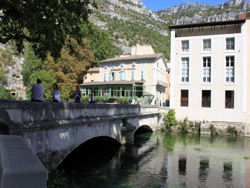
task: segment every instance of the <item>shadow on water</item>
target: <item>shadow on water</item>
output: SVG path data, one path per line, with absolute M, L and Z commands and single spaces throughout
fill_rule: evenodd
M 233 178 L 232 177 L 232 170 L 233 172 L 232 162 L 230 161 L 226 162 L 224 162 L 223 167 L 223 179 L 225 183 L 230 184 L 231 184 Z
M 99 137 L 92 139 L 84 143 L 78 147 L 66 157 L 66 159 L 60 164 L 59 169 L 63 169 L 66 173 L 69 172 L 76 171 L 84 169 L 85 170 L 92 169 L 99 165 L 104 164 L 111 160 L 116 154 L 119 151 L 120 145 L 118 142 L 111 138 L 105 137 Z

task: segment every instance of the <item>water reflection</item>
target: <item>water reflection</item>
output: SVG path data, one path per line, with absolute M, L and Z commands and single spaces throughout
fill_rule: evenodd
M 186 174 L 186 164 L 187 160 L 185 156 L 179 156 L 178 166 L 179 168 L 178 167 L 179 173 L 179 175 L 181 175 L 185 176 Z
M 209 168 L 209 160 L 207 159 L 202 159 L 200 160 L 199 175 L 199 181 L 202 182 L 206 182 L 208 176 Z
M 232 170 L 233 172 L 232 162 L 230 161 L 228 162 L 224 162 L 223 167 L 223 178 L 224 182 L 228 184 L 228 183 L 231 184 L 232 178 Z
M 247 183 L 250 166 L 250 161 L 244 160 L 244 156 L 250 156 L 250 139 L 237 139 L 226 137 L 188 136 L 177 135 L 160 132 L 155 132 L 152 134 L 144 134 L 135 138 L 135 145 L 131 146 L 121 146 L 113 157 L 108 163 L 107 160 L 91 169 L 84 167 L 77 173 L 70 176 L 71 180 L 75 182 L 81 187 L 105 187 L 111 188 L 132 187 L 144 188 L 151 187 L 188 187 L 192 188 L 201 187 L 249 187 Z M 102 154 L 99 158 L 107 159 Z M 99 155 L 97 150 L 96 155 Z M 88 154 L 84 152 L 86 156 Z

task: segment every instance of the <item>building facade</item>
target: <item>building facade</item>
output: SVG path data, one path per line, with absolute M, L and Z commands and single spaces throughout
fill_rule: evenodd
M 96 73 L 94 77 L 93 69 L 89 71 L 84 80 L 84 83 L 80 85 L 80 87 L 85 95 L 89 94 L 91 90 L 95 90 L 95 96 L 116 97 L 135 97 L 139 98 L 140 102 L 144 104 L 156 104 L 161 105 L 165 104 L 166 98 L 166 91 L 167 85 L 166 81 L 167 65 L 167 61 L 162 54 L 155 54 L 151 46 L 142 46 L 138 45 L 131 48 L 131 55 L 125 55 L 114 58 L 101 61 L 99 66 L 98 79 Z
M 250 14 L 245 14 L 237 20 L 183 25 L 175 25 L 169 26 L 171 33 L 171 70 L 170 107 L 175 109 L 177 118 L 183 120 L 186 116 L 189 120 L 200 121 L 214 121 L 237 122 L 250 123 L 250 23 Z

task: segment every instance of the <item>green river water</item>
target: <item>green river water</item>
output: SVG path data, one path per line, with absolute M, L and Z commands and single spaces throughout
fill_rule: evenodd
M 99 144 L 86 146 L 81 154 L 77 153 L 73 157 L 69 159 L 68 165 L 64 166 L 67 173 L 67 177 L 70 181 L 70 187 L 103 188 L 136 188 L 185 187 L 195 188 L 202 187 L 214 188 L 227 187 L 241 188 L 250 187 L 250 139 L 248 138 L 199 136 L 195 135 L 183 135 L 171 134 L 164 132 L 155 132 L 153 133 L 146 133 L 139 135 L 135 138 L 135 145 L 127 146 L 111 145 L 110 147 L 106 147 L 103 140 L 100 140 Z

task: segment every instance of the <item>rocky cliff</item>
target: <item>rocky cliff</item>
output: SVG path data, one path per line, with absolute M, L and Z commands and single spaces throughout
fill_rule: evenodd
M 146 44 L 151 44 L 156 52 L 163 52 L 168 59 L 169 55 L 169 46 L 168 25 L 175 24 L 179 24 L 192 23 L 231 20 L 237 19 L 239 14 L 240 14 L 247 10 L 250 10 L 250 3 L 245 0 L 229 0 L 220 5 L 213 6 L 196 3 L 187 3 L 164 10 L 154 12 L 146 8 L 143 4 L 141 0 L 97 0 L 98 8 L 94 10 L 94 14 L 91 16 L 91 20 L 98 26 L 105 30 L 109 33 L 114 44 L 118 47 L 122 49 L 124 53 L 129 53 L 131 46 L 137 43 Z

